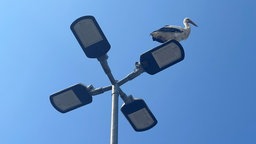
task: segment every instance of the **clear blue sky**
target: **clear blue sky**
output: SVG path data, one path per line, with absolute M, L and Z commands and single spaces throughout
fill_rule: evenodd
M 256 91 L 256 66 L 255 47 L 256 17 L 255 2 L 251 0 L 238 1 L 218 0 L 213 1 L 193 0 L 179 0 L 175 1 L 165 0 L 159 0 L 152 2 L 146 0 L 116 1 L 112 0 L 104 2 L 97 0 L 71 0 L 54 1 L 50 0 L 28 1 L 9 0 L 0 2 L 0 94 L 1 98 L 0 111 L 0 144 L 109 144 L 111 99 L 110 92 L 93 97 L 93 103 L 65 114 L 57 112 L 50 104 L 49 96 L 53 93 L 78 83 L 82 83 L 86 85 L 93 84 L 96 88 L 111 84 L 96 60 L 87 58 L 69 28 L 71 23 L 76 19 L 85 15 L 94 15 L 112 46 L 109 52 L 109 64 L 116 79 L 121 79 L 135 68 L 134 63 L 139 60 L 141 54 L 159 45 L 157 42 L 153 42 L 149 33 L 167 24 L 182 25 L 183 17 L 189 17 L 200 27 L 193 27 L 190 37 L 185 41 L 181 42 L 185 50 L 186 57 L 183 61 L 153 76 L 145 73 L 121 87 L 127 94 L 131 94 L 135 97 L 144 99 L 158 120 L 158 124 L 153 128 L 144 132 L 135 132 L 119 110 L 119 144 L 154 144 L 158 143 L 181 144 L 256 144 Z M 123 102 L 120 98 L 119 102 L 120 108 Z

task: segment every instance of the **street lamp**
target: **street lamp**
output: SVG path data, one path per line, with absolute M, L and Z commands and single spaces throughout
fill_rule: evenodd
M 50 101 L 54 108 L 60 112 L 63 113 L 73 110 L 79 107 L 83 106 L 92 102 L 92 97 L 89 92 L 89 91 L 86 87 L 81 84 L 77 84 L 73 86 L 65 89 L 50 96 Z
M 98 58 L 101 56 L 105 55 L 109 50 L 111 46 L 110 45 L 104 34 L 101 29 L 96 20 L 93 16 L 84 16 L 79 18 L 72 23 L 70 27 L 72 31 L 83 50 L 87 57 L 92 58 Z
M 143 68 L 146 72 L 152 75 L 157 73 L 179 62 L 183 60 L 185 55 L 184 56 L 184 52 L 183 48 L 179 42 L 175 40 L 171 40 L 145 53 L 140 56 L 140 61 Z
M 90 103 L 92 102 L 92 96 L 100 94 L 110 90 L 112 90 L 112 100 L 111 119 L 111 123 L 110 144 L 118 144 L 118 100 L 119 96 L 123 99 L 124 103 L 121 108 L 121 110 L 124 115 L 134 129 L 134 130 L 138 132 L 145 131 L 153 127 L 157 124 L 157 121 L 153 114 L 143 99 L 135 99 L 131 96 L 127 96 L 121 89 L 120 87 L 127 82 L 135 78 L 145 71 L 150 74 L 154 74 L 159 72 L 176 63 L 184 59 L 184 51 L 180 43 L 174 40 L 171 40 L 141 55 L 140 58 L 140 62 L 135 62 L 136 69 L 120 81 L 116 80 L 113 75 L 107 61 L 108 58 L 107 53 L 110 49 L 110 45 L 101 29 L 96 20 L 93 16 L 84 16 L 79 18 L 72 23 L 70 27 L 73 33 L 83 50 L 85 54 L 88 58 L 97 58 L 101 65 L 105 73 L 108 77 L 111 83 L 111 86 L 104 87 L 95 89 L 92 85 L 87 87 L 81 84 L 77 84 L 54 94 L 50 96 L 51 103 L 55 109 L 62 113 L 65 113 Z
M 153 127 L 157 124 L 157 121 L 153 114 L 150 110 L 148 106 L 146 104 L 144 100 L 140 99 L 133 99 L 131 102 L 125 103 L 122 105 L 121 110 L 123 114 L 124 114 L 126 118 L 130 123 L 136 132 L 137 130 L 138 132 L 147 130 Z

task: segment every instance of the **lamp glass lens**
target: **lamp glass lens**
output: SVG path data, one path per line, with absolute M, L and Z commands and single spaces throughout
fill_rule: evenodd
M 60 109 L 64 111 L 67 109 L 69 109 L 78 105 L 81 105 L 82 104 L 78 97 L 76 95 L 73 91 L 74 90 L 69 90 L 67 91 L 62 93 L 58 95 L 54 96 L 53 100 L 55 105 Z
M 94 23 L 93 20 L 89 19 L 85 19 L 80 21 L 74 26 L 74 31 L 75 29 L 76 33 L 84 46 L 84 47 L 88 47 L 94 44 L 103 40 L 103 39 L 100 33 Z
M 159 67 L 160 68 L 162 68 L 175 61 L 181 58 L 182 56 L 180 49 L 175 43 L 171 43 L 167 45 L 166 45 L 161 48 L 157 50 L 152 52 L 152 54 L 155 60 Z
M 129 118 L 137 129 L 144 129 L 152 125 L 153 123 L 154 125 L 154 121 L 149 113 L 146 108 L 143 108 L 135 112 L 128 115 Z

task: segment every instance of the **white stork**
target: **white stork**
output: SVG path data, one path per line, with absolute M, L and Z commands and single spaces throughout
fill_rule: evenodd
M 185 27 L 183 28 L 179 26 L 167 25 L 163 27 L 158 30 L 154 31 L 150 34 L 152 37 L 153 41 L 157 41 L 158 42 L 163 43 L 169 40 L 174 40 L 172 39 L 179 41 L 187 39 L 190 33 L 191 29 L 189 23 L 190 23 L 197 27 L 197 25 L 192 21 L 188 18 L 185 18 L 183 21 Z

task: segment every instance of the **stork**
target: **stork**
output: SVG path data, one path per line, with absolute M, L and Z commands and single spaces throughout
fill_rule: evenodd
M 155 31 L 154 31 L 150 34 L 152 37 L 153 41 L 157 41 L 158 42 L 163 43 L 170 40 L 175 40 L 179 41 L 187 39 L 190 33 L 191 29 L 189 23 L 192 24 L 197 27 L 197 26 L 193 21 L 188 18 L 185 18 L 183 21 L 183 23 L 185 27 L 183 28 L 179 26 L 167 25 Z

